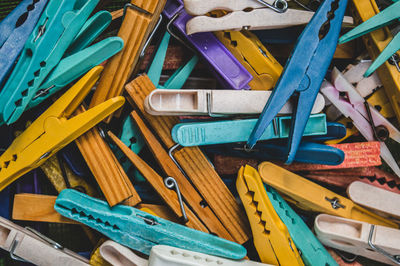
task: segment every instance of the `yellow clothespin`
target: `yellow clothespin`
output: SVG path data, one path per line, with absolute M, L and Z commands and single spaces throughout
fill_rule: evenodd
M 280 219 L 268 197 L 257 170 L 247 165 L 239 170 L 236 186 L 240 197 L 242 201 L 248 217 L 253 234 L 253 241 L 262 262 L 277 265 L 304 265 L 297 249 L 289 234 L 287 227 Z
M 19 136 L 14 141 L 8 149 L 4 152 L 0 158 L 0 191 L 6 187 L 21 176 L 33 169 L 38 167 L 54 154 L 118 109 L 124 104 L 125 100 L 123 97 L 116 97 L 96 106 L 89 110 L 70 119 L 68 119 L 74 111 L 84 99 L 98 79 L 103 68 L 101 67 L 95 67 L 90 71 L 52 105 L 38 118 Z
M 252 90 L 268 90 L 275 86 L 284 68 L 280 64 L 265 47 L 254 34 L 248 31 L 218 31 L 214 33 L 217 37 L 238 60 L 251 74 L 254 79 L 248 84 Z
M 259 173 L 263 181 L 264 182 L 273 187 L 287 196 L 295 203 L 297 207 L 310 211 L 324 213 L 339 216 L 344 218 L 353 219 L 370 223 L 394 228 L 398 228 L 398 225 L 371 212 L 355 204 L 350 200 L 335 193 L 306 179 L 269 162 L 264 162 L 259 165 Z

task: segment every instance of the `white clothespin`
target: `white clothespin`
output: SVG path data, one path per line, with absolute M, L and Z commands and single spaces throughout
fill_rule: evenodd
M 324 245 L 347 252 L 365 257 L 377 261 L 393 265 L 400 265 L 400 230 L 387 227 L 374 225 L 367 223 L 325 214 L 321 214 L 316 217 L 314 226 L 315 232 L 318 238 Z
M 87 259 L 69 250 L 38 232 L 30 228 L 24 228 L 17 225 L 6 219 L 0 217 L 0 248 L 10 252 L 10 256 L 15 260 L 32 263 L 41 266 L 63 265 L 70 266 L 86 266 L 90 265 Z
M 181 90 L 157 89 L 147 96 L 145 100 L 145 109 L 149 114 L 156 115 L 207 115 L 211 116 L 220 115 L 249 114 L 260 114 L 272 92 L 268 91 L 227 90 Z M 313 114 L 321 112 L 325 105 L 325 101 L 323 95 L 319 94 L 312 110 Z M 279 113 L 283 115 L 291 114 L 293 106 L 289 101 Z
M 277 29 L 300 25 L 308 24 L 315 12 L 292 9 L 286 9 L 285 13 L 280 13 L 262 4 L 255 0 L 184 0 L 185 8 L 189 14 L 196 16 L 188 22 L 186 28 L 187 34 L 191 34 L 199 32 L 204 32 L 226 30 L 258 30 Z M 206 16 L 204 14 L 217 10 L 227 10 L 231 12 L 224 16 L 218 18 Z M 353 18 L 345 16 L 344 23 L 353 24 Z M 279 1 L 283 3 L 284 1 Z
M 339 71 L 338 69 L 334 68 L 332 72 L 332 79 L 333 85 L 327 82 L 322 83 L 321 91 L 338 110 L 340 110 L 343 115 L 352 119 L 354 125 L 365 138 L 369 141 L 379 140 L 381 144 L 381 156 L 394 172 L 398 176 L 400 176 L 400 169 L 397 163 L 394 159 L 390 151 L 383 140 L 390 138 L 400 143 L 400 132 L 384 117 L 373 107 L 368 104 L 365 100 L 345 78 Z
M 400 220 L 400 194 L 395 193 L 390 191 L 373 186 L 369 184 L 358 181 L 355 181 L 349 185 L 347 189 L 347 193 L 350 199 L 354 202 L 360 205 L 370 209 L 384 217 L 394 219 Z
M 238 261 L 207 255 L 202 253 L 194 252 L 164 245 L 156 245 L 151 250 L 149 261 L 138 256 L 130 249 L 115 242 L 109 240 L 102 244 L 100 248 L 100 253 L 103 258 L 113 266 L 190 266 L 218 266 L 222 265 L 237 266 L 267 266 L 267 264 L 245 260 Z

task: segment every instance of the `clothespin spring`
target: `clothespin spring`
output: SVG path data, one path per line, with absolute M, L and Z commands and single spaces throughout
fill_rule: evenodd
M 47 17 L 43 25 L 41 25 L 38 29 L 38 34 L 34 40 L 35 43 L 43 34 L 44 34 L 46 30 L 46 26 L 48 21 L 48 19 Z
M 373 134 L 376 140 L 384 142 L 385 141 L 388 139 L 390 134 L 388 130 L 385 126 L 375 126 L 371 112 L 369 104 L 367 101 L 364 101 L 364 106 L 365 106 L 368 118 L 368 122 L 369 122 L 373 131 Z
M 173 189 L 176 191 L 182 214 L 182 218 L 184 223 L 186 223 L 188 222 L 188 218 L 185 210 L 184 205 L 178 183 L 177 182 L 173 177 L 167 177 L 164 181 L 164 183 L 167 188 L 172 190 Z
M 391 65 L 395 65 L 399 73 L 400 71 L 400 56 L 396 53 L 394 54 L 390 57 L 389 62 Z
M 336 197 L 331 199 L 327 197 L 325 197 L 325 201 L 326 200 L 331 203 L 333 209 L 344 208 L 345 208 L 345 206 L 341 204 L 339 199 L 337 198 Z
M 254 0 L 256 1 L 279 13 L 283 13 L 287 10 L 288 6 L 288 3 L 284 0 L 276 0 L 272 5 L 267 2 L 263 0 Z
M 376 246 L 372 243 L 372 239 L 375 228 L 375 225 L 371 225 L 371 229 L 369 235 L 368 241 L 368 245 L 375 251 L 381 254 L 386 257 L 393 262 L 398 265 L 400 265 L 400 255 L 392 255 L 386 251 Z

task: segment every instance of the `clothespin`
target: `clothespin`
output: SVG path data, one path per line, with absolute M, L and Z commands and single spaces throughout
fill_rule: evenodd
M 146 97 L 144 106 L 147 113 L 154 115 L 208 115 L 211 117 L 224 115 L 255 114 L 260 114 L 265 104 L 271 95 L 271 91 L 257 91 L 235 90 L 182 90 L 158 89 L 153 91 Z M 325 104 L 324 98 L 319 94 L 312 110 L 313 114 L 321 112 Z M 279 113 L 280 115 L 291 114 L 293 110 L 293 104 L 289 102 L 282 107 Z
M 248 30 L 264 30 L 279 29 L 302 25 L 309 23 L 315 12 L 295 9 L 287 9 L 283 12 L 275 12 L 271 9 L 266 7 L 258 1 L 250 0 L 218 1 L 207 0 L 203 1 L 195 0 L 184 0 L 186 11 L 191 15 L 196 16 L 187 22 L 187 34 L 192 34 L 202 32 L 229 30 L 234 30 L 239 31 L 243 29 Z M 217 10 L 227 10 L 232 11 L 221 17 L 215 17 L 205 16 L 205 14 Z M 353 24 L 353 19 L 349 16 L 344 23 Z M 287 3 L 284 1 L 275 1 L 285 3 L 287 8 Z M 248 7 L 252 10 L 247 11 Z
M 84 3 L 76 3 L 76 1 L 65 1 L 53 1 L 48 4 L 31 35 L 29 36 L 19 60 L 0 94 L 0 97 L 3 101 L 2 120 L 8 124 L 15 122 L 22 114 L 33 97 L 37 94 L 40 87 L 50 73 L 60 61 L 68 48 L 74 45 L 84 45 L 83 48 L 101 33 L 101 28 L 104 28 L 102 23 L 109 23 L 108 21 L 88 20 L 87 19 L 99 0 L 91 0 Z M 80 36 L 79 31 L 85 30 L 86 35 Z M 85 72 L 81 72 L 76 78 Z
M 393 265 L 398 265 L 400 262 L 399 258 L 400 250 L 400 230 L 358 221 L 329 215 L 321 214 L 316 217 L 314 227 L 317 237 L 324 245 L 355 254 L 388 264 Z
M 0 248 L 10 253 L 11 258 L 18 261 L 27 262 L 42 266 L 49 265 L 54 265 L 55 262 L 62 265 L 83 265 L 87 266 L 90 265 L 87 259 L 63 247 L 59 244 L 31 228 L 24 228 L 17 225 L 6 219 L 0 217 L 0 235 L 2 235 L 2 240 L 0 244 Z
M 259 172 L 263 182 L 273 187 L 287 196 L 294 202 L 297 207 L 311 211 L 325 213 L 372 223 L 378 225 L 382 225 L 394 228 L 398 228 L 398 225 L 371 212 L 355 204 L 350 200 L 314 183 L 303 178 L 278 166 L 268 162 L 264 162 L 259 165 Z
M 216 31 L 214 33 L 217 37 L 225 46 L 239 61 L 250 73 L 254 77 L 249 83 L 250 89 L 255 90 L 268 90 L 274 87 L 283 69 L 279 63 L 254 34 L 249 31 Z
M 179 146 L 172 140 L 170 132 L 173 126 L 180 121 L 175 117 L 158 117 L 147 114 L 144 109 L 144 100 L 150 92 L 156 89 L 154 85 L 146 75 L 141 75 L 126 86 L 126 90 L 129 96 L 128 99 L 133 106 L 136 106 L 153 130 L 151 134 L 156 134 L 168 150 L 168 158 L 172 159 L 173 163 L 180 168 L 180 172 L 184 174 L 191 182 L 205 202 L 236 242 L 243 243 L 249 239 L 250 231 L 249 233 L 248 225 L 242 210 L 232 194 L 215 170 L 209 160 L 198 147 L 185 147 L 179 150 Z M 162 160 L 162 165 L 166 165 L 165 160 Z M 183 193 L 182 184 L 177 180 L 181 187 Z M 173 177 L 182 176 L 179 173 Z M 213 193 L 213 191 L 218 191 L 218 193 Z M 196 205 L 201 201 L 196 201 Z M 191 196 L 195 193 L 189 193 Z
M 327 82 L 324 82 L 320 91 L 347 117 L 352 119 L 354 125 L 359 131 L 368 141 L 379 140 L 381 145 L 381 156 L 385 161 L 398 176 L 400 176 L 400 169 L 390 152 L 390 151 L 384 142 L 388 137 L 400 143 L 400 132 L 385 118 L 373 107 L 361 97 L 351 84 L 343 77 L 339 71 L 335 68 L 332 73 L 333 86 Z
M 195 146 L 220 144 L 241 142 L 245 142 L 251 134 L 251 129 L 253 128 L 257 121 L 256 119 L 244 119 L 240 120 L 229 120 L 206 122 L 181 123 L 174 126 L 171 132 L 171 136 L 175 142 L 183 146 Z M 264 133 L 260 139 L 263 140 L 287 138 L 289 136 L 291 117 L 276 117 L 274 122 Z M 304 132 L 304 136 L 315 136 L 327 134 L 327 127 L 325 114 L 310 115 L 306 128 Z
M 192 17 L 182 10 L 172 18 L 167 27 L 168 32 L 179 40 L 181 40 L 184 44 L 189 43 L 192 48 L 200 54 L 212 71 L 215 76 L 222 86 L 223 88 L 236 90 L 249 89 L 249 83 L 252 79 L 251 74 L 246 69 L 218 39 L 215 35 L 210 32 L 206 32 L 189 36 L 186 32 L 186 23 Z M 183 39 L 178 36 L 175 31 L 179 32 Z
M 390 60 L 383 63 L 381 67 L 377 68 L 377 72 L 383 84 L 386 94 L 389 99 L 398 120 L 400 120 L 400 105 L 398 101 L 400 97 L 400 72 L 398 66 L 398 60 Z M 384 51 L 388 44 L 393 38 L 391 31 L 386 27 L 379 27 L 362 38 L 369 54 L 373 60 L 379 57 L 380 54 Z M 365 22 L 379 13 L 380 11 L 377 4 L 374 0 L 360 0 L 354 2 L 354 15 L 357 16 L 360 21 Z M 400 3 L 396 3 L 397 7 Z
M 24 0 L 5 18 L 0 22 L 0 68 L 1 69 L 0 76 L 0 86 L 2 86 L 21 52 L 29 36 L 33 30 L 41 14 L 47 3 L 47 0 L 41 0 L 34 2 L 30 0 Z
M 298 96 L 297 103 L 298 109 L 294 112 L 289 139 L 288 154 L 286 162 L 289 165 L 294 159 L 307 121 L 325 75 L 337 46 L 337 41 L 347 3 L 347 1 L 328 0 L 323 2 L 311 21 L 306 27 L 297 43 L 296 47 L 286 66 L 284 71 L 265 107 L 246 145 L 248 149 L 252 149 L 267 127 L 280 110 L 294 93 Z M 334 17 L 327 14 L 334 13 Z
M 48 195 L 36 194 L 22 193 L 20 194 L 15 194 L 14 197 L 12 213 L 12 219 L 15 220 L 37 222 L 57 223 L 76 224 L 80 224 L 75 221 L 62 216 L 54 210 L 54 205 L 57 197 Z
M 148 39 L 152 37 L 155 29 L 161 23 L 160 15 L 167 0 L 131 0 L 124 8 L 123 22 L 117 36 L 122 38 L 124 42 L 124 47 L 122 51 L 107 62 L 106 67 L 91 101 L 90 108 L 97 105 L 108 99 L 112 98 L 121 94 L 126 83 L 143 53 L 149 44 Z
M 102 233 L 113 240 L 145 254 L 149 255 L 152 247 L 158 244 L 165 244 L 177 247 L 184 247 L 194 251 L 204 252 L 213 255 L 235 259 L 242 259 L 246 254 L 246 249 L 240 245 L 230 241 L 165 220 L 128 206 L 118 205 L 111 209 L 106 202 L 92 198 L 74 190 L 66 189 L 61 192 L 56 201 L 55 207 L 56 211 L 66 217 L 80 222 Z
M 400 199 L 400 195 L 359 181 L 355 181 L 349 185 L 347 189 L 347 193 L 350 199 L 354 202 L 379 214 L 384 217 L 391 219 L 400 220 L 400 209 L 397 203 Z
M 262 262 L 277 265 L 304 265 L 301 259 L 298 251 L 292 239 L 287 228 L 275 211 L 261 181 L 260 177 L 256 170 L 250 166 L 246 166 L 240 168 L 236 184 L 239 195 L 247 214 L 253 234 L 253 241 L 260 258 Z
M 326 250 L 301 218 L 296 213 L 277 192 L 277 191 L 268 185 L 264 185 L 268 197 L 272 205 L 282 221 L 286 226 L 294 243 L 299 250 L 302 259 L 305 265 L 337 265 L 336 261 L 331 256 Z
M 400 2 L 393 1 L 394 3 L 381 12 L 380 12 L 345 34 L 339 39 L 339 43 L 343 43 L 352 40 L 377 29 L 378 29 L 391 23 L 392 21 L 400 19 L 400 15 L 398 14 L 398 10 L 400 7 Z M 395 57 L 397 52 L 400 48 L 400 35 L 397 34 L 387 45 L 386 47 L 375 60 L 365 73 L 365 77 L 370 75 L 385 62 L 391 58 L 399 71 L 400 73 L 400 63 L 396 61 Z
M 1 166 L 0 175 L 0 190 L 2 190 L 22 175 L 39 166 L 48 158 L 65 146 L 81 135 L 124 104 L 124 97 L 115 98 L 84 113 L 69 119 L 68 118 L 83 100 L 97 80 L 103 67 L 97 67 L 92 70 L 79 81 L 61 97 L 26 129 L 21 135 L 17 137 L 11 145 L 0 157 Z

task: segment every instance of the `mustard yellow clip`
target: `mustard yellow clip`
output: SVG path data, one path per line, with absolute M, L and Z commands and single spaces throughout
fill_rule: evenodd
M 84 99 L 98 79 L 103 67 L 95 67 L 90 71 L 52 105 L 21 134 L 14 141 L 11 145 L 0 157 L 0 191 L 6 187 L 21 176 L 33 169 L 38 167 L 54 154 L 118 109 L 124 104 L 125 100 L 123 97 L 116 97 L 96 106 L 89 110 L 70 119 L 68 119 Z
M 214 33 L 217 37 L 238 60 L 251 74 L 254 79 L 248 84 L 252 90 L 268 90 L 275 86 L 283 70 L 283 68 L 275 58 L 270 53 L 253 33 L 244 30 L 242 31 L 219 31 Z
M 305 210 L 339 216 L 345 218 L 362 221 L 373 224 L 387 226 L 387 227 L 398 228 L 398 225 L 371 212 L 355 204 L 350 200 L 335 193 L 306 179 L 269 162 L 264 162 L 259 165 L 259 173 L 263 181 L 289 197 L 296 206 Z
M 398 62 L 393 65 L 386 61 L 377 71 L 385 90 L 391 104 L 399 122 L 400 120 L 400 73 L 396 66 Z M 383 27 L 363 36 L 363 40 L 369 54 L 373 60 L 379 56 L 393 38 L 393 36 L 388 27 Z M 354 10 L 353 14 L 364 22 L 379 13 L 379 9 L 375 1 L 376 0 L 353 0 Z
M 236 186 L 240 197 L 242 201 L 248 217 L 252 231 L 254 244 L 263 263 L 278 265 L 304 265 L 297 249 L 289 234 L 287 227 L 280 219 L 268 197 L 257 170 L 247 165 L 239 170 Z

